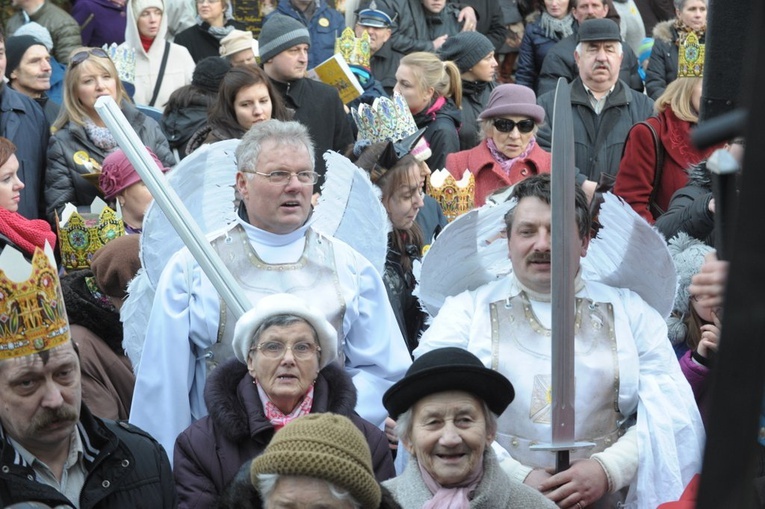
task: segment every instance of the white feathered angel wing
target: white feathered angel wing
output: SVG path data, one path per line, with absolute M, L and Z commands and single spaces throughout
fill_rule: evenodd
M 391 226 L 385 209 L 381 202 L 381 190 L 371 182 L 367 173 L 356 166 L 344 156 L 332 151 L 327 151 L 324 156 L 327 170 L 320 198 L 314 212 L 312 227 L 320 233 L 337 238 L 348 244 L 370 261 L 380 274 L 383 274 L 387 250 L 387 239 Z
M 167 176 L 167 185 L 173 188 L 189 212 L 189 220 L 195 220 L 205 235 L 224 228 L 236 218 L 234 185 L 237 168 L 234 152 L 241 140 L 227 140 L 203 146 L 179 163 Z M 185 245 L 156 203 L 152 203 L 145 214 L 140 252 L 142 268 L 128 287 L 128 296 L 120 312 L 124 331 L 123 346 L 136 371 L 139 364 L 156 287 L 162 271 L 174 253 Z
M 592 240 L 587 255 L 582 261 L 583 274 L 586 278 L 599 281 L 610 286 L 630 289 L 636 292 L 665 318 L 671 313 L 677 284 L 677 277 L 674 265 L 664 237 L 633 210 L 627 203 L 611 193 L 606 193 L 598 215 L 602 227 L 597 237 Z
M 496 204 L 488 204 L 460 216 L 446 226 L 424 256 L 420 274 L 419 299 L 431 316 L 436 316 L 446 298 L 478 287 L 511 272 L 506 239 L 504 235 L 504 216 L 514 205 L 514 200 Z

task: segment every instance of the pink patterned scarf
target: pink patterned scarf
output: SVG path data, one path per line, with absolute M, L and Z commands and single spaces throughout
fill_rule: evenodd
M 440 485 L 425 469 L 418 460 L 418 465 L 422 479 L 429 491 L 435 496 L 423 505 L 422 509 L 469 509 L 470 505 L 470 496 L 476 488 L 482 477 L 483 473 L 483 457 L 477 463 L 476 467 L 471 471 L 466 479 L 458 486 L 447 488 Z
M 312 408 L 314 389 L 312 384 L 308 391 L 299 405 L 289 414 L 285 414 L 273 403 L 257 381 L 254 381 L 257 387 L 258 393 L 264 408 L 265 415 L 277 431 L 293 420 L 301 416 L 309 414 Z
M 525 159 L 529 154 L 535 145 L 535 138 L 531 137 L 525 150 L 515 158 L 509 158 L 501 152 L 491 138 L 487 138 L 487 146 L 492 156 L 502 169 L 505 174 L 509 175 L 511 168 L 516 161 Z

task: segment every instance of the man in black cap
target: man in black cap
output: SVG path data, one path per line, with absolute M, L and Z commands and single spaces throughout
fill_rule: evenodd
M 32 36 L 28 35 L 17 35 L 8 38 L 6 42 L 6 54 L 7 60 L 5 75 L 11 88 L 35 100 L 41 107 L 49 124 L 54 123 L 59 111 L 59 106 L 48 99 L 47 92 L 51 86 L 51 80 L 52 68 L 50 55 L 45 45 Z
M 294 119 L 305 125 L 308 129 L 315 146 L 315 171 L 322 177 L 326 171 L 323 155 L 327 150 L 334 150 L 342 153 L 354 140 L 352 130 L 342 102 L 336 89 L 323 83 L 307 78 L 308 49 L 311 43 L 309 32 L 305 25 L 295 19 L 275 12 L 262 27 L 259 40 L 259 51 L 262 67 L 284 99 L 286 105 L 295 111 Z M 315 193 L 320 191 L 320 182 L 314 186 Z
M 503 413 L 514 398 L 513 385 L 501 374 L 485 367 L 475 355 L 461 348 L 448 347 L 431 351 L 421 356 L 411 365 L 404 378 L 391 387 L 384 395 L 383 402 L 391 417 L 397 419 L 396 432 L 411 457 L 403 474 L 384 483 L 404 509 L 427 507 L 555 508 L 554 504 L 534 489 L 510 478 L 502 471 L 491 445 L 497 433 L 497 416 Z
M 558 78 L 564 77 L 569 83 L 577 76 L 578 72 L 574 54 L 578 40 L 576 30 L 585 20 L 596 19 L 605 19 L 609 13 L 607 0 L 572 0 L 572 14 L 578 23 L 575 27 L 575 33 L 563 39 L 553 46 L 545 57 L 540 73 L 537 94 L 537 98 L 545 93 L 555 89 Z M 644 87 L 638 71 L 638 61 L 633 51 L 627 46 L 624 50 L 624 58 L 620 65 L 620 78 L 633 89 L 642 92 Z
M 578 69 L 578 77 L 569 83 L 574 126 L 575 160 L 579 173 L 577 180 L 590 195 L 604 173 L 614 177 L 618 171 L 623 146 L 630 128 L 636 123 L 644 120 L 653 114 L 653 101 L 643 94 L 634 91 L 623 81 L 619 79 L 619 67 L 623 57 L 623 51 L 630 52 L 629 48 L 623 49 L 618 25 L 610 19 L 592 19 L 582 22 L 578 32 L 578 43 L 574 54 Z M 540 130 L 536 138 L 541 147 L 550 151 L 552 139 L 551 124 L 547 123 Z M 548 118 L 552 118 L 555 90 L 538 98 L 539 105 L 543 107 Z
M 13 90 L 0 78 L 0 135 L 12 141 L 17 148 L 16 155 L 20 164 L 17 176 L 26 185 L 21 191 L 21 197 L 18 212 L 29 220 L 45 217 L 44 213 L 45 207 L 42 201 L 42 192 L 46 163 L 46 153 L 49 135 L 49 125 L 40 107 L 30 98 Z M 0 76 L 5 75 L 6 62 L 4 37 L 0 30 Z
M 364 32 L 368 32 L 370 39 L 370 65 L 374 78 L 381 82 L 386 93 L 392 97 L 396 81 L 395 74 L 403 54 L 393 50 L 390 40 L 395 23 L 395 14 L 391 13 L 387 8 L 378 6 L 374 0 L 366 8 L 362 8 L 358 13 L 355 29 L 356 37 L 361 37 Z

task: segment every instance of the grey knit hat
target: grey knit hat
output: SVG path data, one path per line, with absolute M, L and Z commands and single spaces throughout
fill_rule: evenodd
M 252 483 L 258 488 L 258 474 L 276 474 L 286 476 L 303 476 L 327 481 L 339 488 L 347 491 L 363 508 L 378 508 L 381 500 L 381 489 L 374 476 L 371 454 L 367 441 L 361 431 L 345 416 L 328 413 L 315 413 L 300 417 L 287 424 L 275 434 L 262 454 L 252 461 L 251 472 Z
M 36 22 L 32 21 L 21 26 L 14 32 L 14 36 L 31 35 L 43 44 L 47 48 L 50 53 L 54 48 L 52 38 L 48 29 Z
M 707 254 L 715 250 L 694 237 L 690 237 L 686 232 L 680 232 L 668 242 L 668 249 L 672 257 L 678 276 L 678 287 L 676 292 L 673 313 L 667 321 L 669 337 L 673 345 L 685 341 L 686 331 L 684 321 L 690 310 L 690 294 L 688 290 L 692 278 L 700 269 Z
M 478 32 L 461 32 L 448 38 L 437 52 L 438 56 L 444 61 L 453 61 L 459 69 L 461 74 L 468 71 L 496 48 L 486 36 Z
M 15 35 L 5 40 L 7 62 L 5 70 L 5 75 L 9 80 L 11 73 L 17 69 L 21 62 L 25 53 L 31 46 L 38 45 L 45 47 L 45 45 L 33 36 L 29 35 L 25 35 L 17 36 Z
M 291 17 L 279 14 L 273 14 L 262 27 L 259 38 L 259 49 L 261 62 L 265 63 L 280 53 L 290 48 L 299 44 L 307 44 L 310 46 L 310 35 L 305 25 Z

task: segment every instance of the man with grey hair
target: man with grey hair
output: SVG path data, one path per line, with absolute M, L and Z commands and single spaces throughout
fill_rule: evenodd
M 312 187 L 317 180 L 314 164 L 314 148 L 305 126 L 299 123 L 270 120 L 255 125 L 246 133 L 236 151 L 238 166 L 235 185 L 242 198 L 237 221 L 211 242 L 254 306 L 263 297 L 274 293 L 285 292 L 303 297 L 324 313 L 338 334 L 338 350 L 360 396 L 356 409 L 361 416 L 379 426 L 387 415 L 380 402 L 383 392 L 402 376 L 410 363 L 407 347 L 399 331 L 381 278 L 370 262 L 344 243 L 321 235 L 312 229 L 310 220 Z M 232 356 L 233 316 L 221 302 L 214 287 L 185 247 L 173 256 L 160 277 L 151 313 L 141 362 L 138 370 L 130 421 L 149 431 L 170 451 L 180 432 L 207 413 L 203 392 L 208 370 Z
M 619 78 L 619 67 L 625 52 L 631 50 L 622 48 L 620 32 L 617 24 L 610 19 L 591 19 L 583 22 L 579 27 L 578 42 L 574 55 L 578 68 L 578 77 L 569 83 L 574 127 L 575 161 L 579 172 L 577 180 L 591 196 L 603 173 L 614 177 L 618 171 L 623 146 L 630 128 L 636 123 L 644 120 L 653 114 L 653 101 L 641 93 L 635 92 Z M 540 128 L 537 139 L 541 147 L 549 151 L 552 143 L 551 123 Z M 544 108 L 547 118 L 552 118 L 555 92 L 551 91 L 538 98 L 538 104 Z
M 545 57 L 540 71 L 538 87 L 536 91 L 538 97 L 555 89 L 558 78 L 563 77 L 570 83 L 578 74 L 577 65 L 574 54 L 578 42 L 577 31 L 584 21 L 594 19 L 605 19 L 609 17 L 609 8 L 607 0 L 571 0 L 572 14 L 576 21 L 574 34 L 562 39 L 552 47 Z M 642 92 L 644 87 L 638 71 L 638 63 L 637 58 L 631 48 L 625 47 L 624 58 L 620 63 L 619 76 L 630 88 Z

